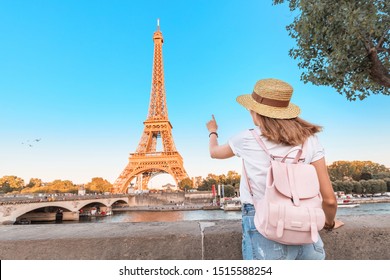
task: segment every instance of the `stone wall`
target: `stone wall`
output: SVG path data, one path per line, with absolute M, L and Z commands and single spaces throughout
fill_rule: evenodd
M 183 203 L 188 204 L 208 204 L 212 201 L 213 195 L 212 197 L 212 192 L 200 192 L 186 193 L 182 192 L 178 193 L 173 192 L 171 193 L 157 193 L 141 194 L 129 197 L 129 203 L 130 207 L 137 206 L 145 206 L 150 205 L 155 206 L 159 206 L 163 204 L 179 204 Z
M 160 259 L 169 260 L 224 260 L 241 260 L 241 220 L 219 220 L 215 221 L 189 221 L 166 223 L 100 223 L 33 225 L 6 225 L 0 226 L 0 260 L 44 259 L 75 260 L 81 259 L 96 260 L 122 260 L 129 259 L 156 260 Z M 390 219 L 386 216 L 363 216 L 359 217 L 340 217 L 347 224 L 339 229 L 329 232 L 321 231 L 321 236 L 324 242 L 328 259 L 356 260 L 361 259 L 365 260 L 372 259 L 376 260 L 383 259 L 390 260 Z

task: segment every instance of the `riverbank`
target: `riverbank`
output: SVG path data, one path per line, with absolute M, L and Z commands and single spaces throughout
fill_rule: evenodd
M 382 196 L 383 197 L 378 197 L 360 198 L 351 198 L 346 200 L 348 200 L 352 203 L 364 204 L 369 203 L 390 203 L 390 197 L 386 197 Z
M 157 212 L 166 211 L 182 211 L 203 210 L 221 210 L 220 206 L 204 205 L 193 205 L 189 204 L 187 205 L 157 205 L 135 206 L 128 206 L 113 208 L 112 211 L 115 212 L 136 211 L 149 211 L 153 212 L 153 211 Z
M 139 211 L 149 211 L 153 212 L 154 211 L 158 212 L 165 211 L 180 211 L 203 210 L 222 210 L 220 206 L 205 204 L 181 204 L 177 205 L 169 204 L 163 204 L 159 205 L 150 205 L 130 206 L 124 205 L 112 209 L 113 212 Z M 369 198 L 354 198 L 348 199 L 349 203 L 359 204 L 382 203 L 390 203 L 390 197 L 373 197 Z

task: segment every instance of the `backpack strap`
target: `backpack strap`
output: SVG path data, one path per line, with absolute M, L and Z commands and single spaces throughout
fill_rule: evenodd
M 271 159 L 271 160 L 275 160 L 275 156 L 272 155 L 267 148 L 264 143 L 259 136 L 254 130 L 255 129 L 250 129 L 251 132 L 255 139 L 261 147 L 267 154 Z M 305 143 L 303 143 L 300 148 L 294 149 L 294 148 L 289 151 L 282 159 L 281 161 L 283 162 L 287 159 L 289 154 L 295 151 L 298 151 L 296 155 L 293 160 L 293 163 L 298 163 L 299 160 L 302 155 L 304 146 Z
M 244 159 L 242 159 L 243 168 L 245 179 L 246 179 L 247 185 L 249 189 L 249 191 L 252 197 L 253 197 L 253 193 L 252 189 L 250 185 L 249 179 L 247 174 L 245 166 Z
M 254 137 L 255 139 L 261 147 L 267 154 L 271 159 L 272 160 L 274 160 L 274 156 L 271 154 L 267 148 L 264 143 L 256 132 L 252 129 L 250 131 Z
M 289 151 L 281 161 L 283 162 L 287 159 L 289 154 L 293 152 L 297 151 L 297 153 L 295 157 L 294 158 L 292 163 L 298 163 L 303 152 L 303 143 L 302 146 L 299 148 L 294 148 Z

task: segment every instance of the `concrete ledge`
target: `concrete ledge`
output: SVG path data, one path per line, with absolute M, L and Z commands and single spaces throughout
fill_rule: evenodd
M 152 223 L 106 223 L 33 225 L 19 226 L 6 225 L 0 226 L 0 259 L 5 260 L 41 259 L 76 260 L 82 259 L 97 260 L 139 259 L 144 260 L 202 260 L 223 259 L 237 260 L 241 259 L 241 220 L 217 220 L 215 221 L 195 221 Z M 321 231 L 328 259 L 339 259 L 348 260 L 359 259 L 390 260 L 390 220 L 388 216 L 363 216 L 359 217 L 340 217 L 347 225 L 332 232 Z

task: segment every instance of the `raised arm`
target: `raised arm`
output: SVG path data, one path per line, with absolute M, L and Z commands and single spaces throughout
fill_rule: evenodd
M 211 120 L 207 122 L 206 126 L 209 132 L 209 149 L 211 158 L 220 159 L 225 159 L 234 156 L 233 152 L 228 144 L 220 145 L 218 143 L 218 132 L 217 134 L 218 127 L 214 115 L 212 115 L 212 119 Z

